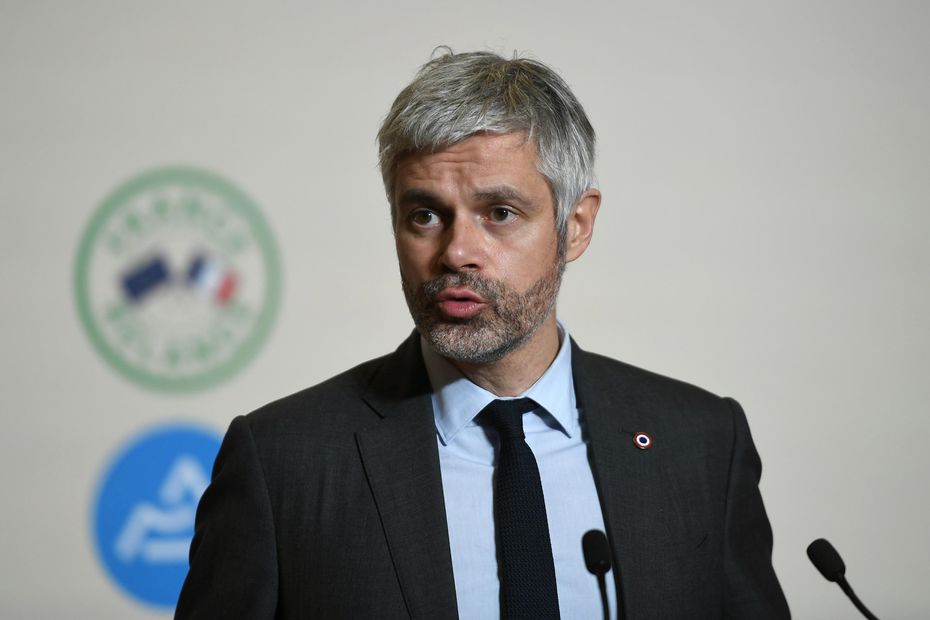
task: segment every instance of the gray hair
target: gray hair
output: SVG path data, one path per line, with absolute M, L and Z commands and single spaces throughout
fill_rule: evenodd
M 378 133 L 380 167 L 387 195 L 394 215 L 394 176 L 399 159 L 412 153 L 439 151 L 478 133 L 524 132 L 535 144 L 537 152 L 537 169 L 547 180 L 553 196 L 557 229 L 563 238 L 571 210 L 586 191 L 594 186 L 595 133 L 582 107 L 562 78 L 546 65 L 533 59 L 516 58 L 509 60 L 489 52 L 454 53 L 446 48 L 447 53 L 432 59 L 421 68 L 413 81 L 397 96 Z

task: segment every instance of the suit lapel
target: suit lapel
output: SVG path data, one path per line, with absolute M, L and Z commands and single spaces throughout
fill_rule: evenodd
M 614 561 L 614 576 L 621 607 L 627 610 L 626 618 L 632 617 L 632 610 L 642 609 L 644 602 L 635 598 L 660 586 L 660 575 L 653 574 L 659 549 L 670 541 L 670 536 L 680 536 L 682 528 L 670 528 L 669 523 L 684 519 L 676 495 L 676 482 L 671 476 L 658 444 L 666 434 L 660 416 L 655 415 L 648 401 L 617 370 L 617 364 L 582 351 L 573 341 L 572 359 L 576 396 L 587 429 L 591 461 Z M 636 432 L 648 433 L 656 443 L 652 449 L 641 450 L 632 441 Z
M 374 497 L 408 611 L 413 618 L 457 618 L 457 607 L 442 487 L 435 425 L 430 397 L 430 387 L 420 352 L 418 335 L 414 332 L 377 370 L 363 399 L 382 417 L 378 422 L 357 433 L 357 441 L 365 472 Z

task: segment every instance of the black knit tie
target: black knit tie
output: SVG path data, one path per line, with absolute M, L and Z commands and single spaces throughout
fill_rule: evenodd
M 539 620 L 559 618 L 558 595 L 544 499 L 537 463 L 532 451 L 525 441 L 522 422 L 523 414 L 539 407 L 532 399 L 522 398 L 513 400 L 495 400 L 485 407 L 479 415 L 486 424 L 496 430 L 500 437 L 500 451 L 495 474 L 494 495 L 494 507 L 499 568 L 501 616 L 503 620 Z

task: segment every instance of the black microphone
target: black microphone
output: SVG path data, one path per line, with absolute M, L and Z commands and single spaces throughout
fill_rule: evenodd
M 582 542 L 583 553 L 587 569 L 597 577 L 604 616 L 604 620 L 609 620 L 609 608 L 605 575 L 611 570 L 611 553 L 608 541 L 605 533 L 599 530 L 590 530 L 583 535 Z
M 820 538 L 812 542 L 807 548 L 808 557 L 821 574 L 829 581 L 837 583 L 861 613 L 869 620 L 878 620 L 864 605 L 855 594 L 845 578 L 845 564 L 836 550 L 826 539 Z

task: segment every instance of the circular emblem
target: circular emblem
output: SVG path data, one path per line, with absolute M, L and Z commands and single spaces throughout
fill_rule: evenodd
M 75 278 L 79 316 L 95 348 L 120 374 L 148 388 L 169 391 L 189 391 L 207 387 L 231 376 L 251 359 L 267 337 L 276 314 L 280 296 L 280 272 L 278 254 L 269 226 L 250 199 L 226 180 L 208 172 L 189 168 L 165 168 L 148 172 L 126 182 L 106 198 L 92 218 L 79 244 Z
M 212 465 L 220 445 L 220 437 L 214 432 L 194 426 L 171 425 L 149 430 L 126 444 L 104 473 L 94 506 L 93 529 L 98 557 L 113 581 L 130 596 L 151 606 L 173 608 L 188 570 L 188 555 L 197 504 L 209 482 Z
M 643 432 L 636 432 L 633 437 L 633 441 L 634 445 L 639 448 L 644 450 L 648 449 L 652 446 L 653 442 L 651 436 Z

